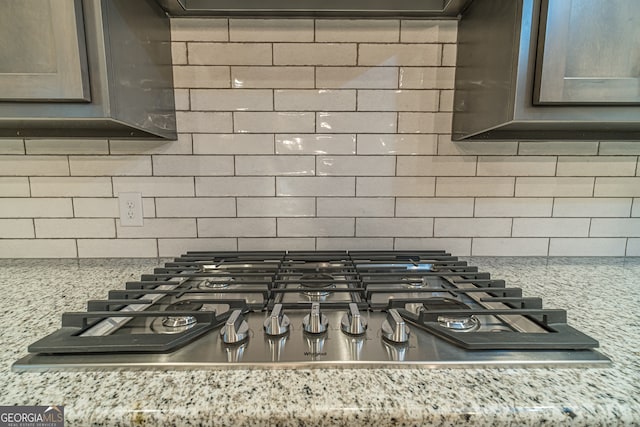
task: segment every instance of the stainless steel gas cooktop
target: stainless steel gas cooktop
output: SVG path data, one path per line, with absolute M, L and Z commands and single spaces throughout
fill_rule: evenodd
M 565 310 L 543 309 L 540 298 L 523 297 L 520 289 L 506 287 L 504 280 L 496 280 L 443 251 L 405 251 L 293 252 L 189 252 L 135 282 L 127 282 L 125 290 L 112 290 L 106 300 L 89 301 L 87 312 L 63 313 L 61 329 L 28 346 L 29 355 L 12 365 L 15 371 L 86 369 L 177 368 L 396 367 L 556 366 L 592 366 L 609 364 L 611 360 L 595 351 L 597 341 L 569 326 Z

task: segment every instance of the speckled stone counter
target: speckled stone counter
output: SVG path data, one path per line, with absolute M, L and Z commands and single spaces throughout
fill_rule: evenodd
M 3 330 L 0 375 L 0 405 L 65 405 L 67 425 L 433 425 L 443 426 L 458 425 L 560 425 L 585 426 L 640 425 L 640 258 L 473 258 L 468 261 L 513 286 L 523 288 L 525 295 L 542 297 L 547 308 L 567 308 L 570 324 L 600 341 L 600 351 L 614 360 L 611 368 L 461 369 L 364 369 L 157 371 L 16 373 L 10 372 L 10 365 L 25 353 L 28 344 L 58 328 L 62 311 L 85 310 L 87 300 L 104 298 L 109 289 L 122 289 L 126 280 L 135 280 L 159 264 L 159 260 L 0 260 L 0 284 L 4 296 L 0 301 Z

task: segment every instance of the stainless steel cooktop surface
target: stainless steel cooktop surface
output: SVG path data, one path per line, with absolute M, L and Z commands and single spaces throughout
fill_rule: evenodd
M 553 366 L 596 366 L 609 364 L 610 360 L 596 351 L 597 341 L 569 326 L 565 310 L 544 309 L 540 298 L 523 296 L 520 289 L 510 287 L 443 251 L 353 251 L 291 252 L 189 252 L 118 290 L 111 291 L 107 299 L 89 301 L 86 312 L 63 314 L 61 329 L 30 345 L 28 355 L 15 363 L 12 368 L 17 371 L 39 370 L 179 368 L 402 367 Z

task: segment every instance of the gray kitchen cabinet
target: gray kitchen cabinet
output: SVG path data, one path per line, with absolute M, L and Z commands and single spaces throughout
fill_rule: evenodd
M 640 104 L 640 5 L 638 0 L 617 0 L 605 8 L 601 0 L 545 0 L 542 2 L 534 98 L 535 104 Z
M 35 101 L 75 101 L 86 102 L 90 101 L 88 70 L 81 0 L 5 0 L 2 5 L 3 11 L 0 15 L 0 100 Z
M 638 22 L 640 2 L 636 0 L 616 0 L 605 2 L 590 0 L 475 0 L 466 9 L 459 23 L 452 134 L 454 140 L 555 140 L 640 140 L 639 78 L 640 74 L 640 26 Z
M 152 0 L 5 0 L 0 18 L 0 137 L 88 138 L 175 139 L 176 131 L 169 19 L 161 8 Z

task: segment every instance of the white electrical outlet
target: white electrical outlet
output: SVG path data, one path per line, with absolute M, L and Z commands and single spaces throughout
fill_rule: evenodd
M 141 193 L 132 193 L 119 193 L 118 196 L 119 201 L 120 223 L 121 226 L 143 226 L 143 218 L 142 197 Z

